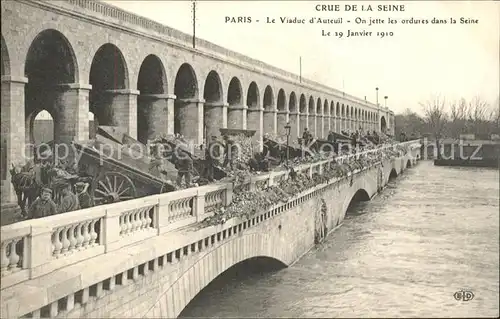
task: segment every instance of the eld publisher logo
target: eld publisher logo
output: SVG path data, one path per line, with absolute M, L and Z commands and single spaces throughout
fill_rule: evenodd
M 454 297 L 457 301 L 461 301 L 465 302 L 470 301 L 474 298 L 474 296 L 473 292 L 465 290 L 461 290 L 454 293 Z

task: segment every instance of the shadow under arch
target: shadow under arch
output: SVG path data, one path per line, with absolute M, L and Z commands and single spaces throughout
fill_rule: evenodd
M 214 300 L 227 298 L 233 290 L 239 290 L 242 284 L 246 282 L 254 281 L 270 275 L 287 267 L 284 263 L 274 258 L 266 256 L 256 256 L 239 262 L 224 271 L 198 293 L 184 308 L 179 314 L 177 318 L 193 318 L 195 313 L 199 313 L 208 303 L 212 303 Z
M 356 208 L 359 208 L 360 203 L 370 201 L 370 197 L 368 193 L 365 189 L 360 188 L 354 193 L 349 202 L 346 209 L 346 215 L 352 213 L 358 209 Z
M 411 160 L 409 158 L 406 163 L 406 168 L 411 168 L 412 166 Z
M 395 168 L 392 168 L 389 175 L 389 180 L 395 179 L 398 175 L 398 174 Z

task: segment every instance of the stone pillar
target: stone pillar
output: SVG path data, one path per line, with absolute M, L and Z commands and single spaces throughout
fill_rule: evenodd
M 277 115 L 276 117 L 277 112 L 275 109 L 269 110 L 264 109 L 263 114 L 263 127 L 264 133 L 269 133 L 274 135 L 276 134 L 277 122 Z
M 300 113 L 298 112 L 290 112 L 289 117 L 289 122 L 291 127 L 290 134 L 290 144 L 294 144 L 298 142 L 298 138 L 300 133 Z
M 341 122 L 340 117 L 336 117 L 335 122 L 335 128 L 337 133 L 340 133 L 341 129 L 340 130 L 341 125 Z
M 253 139 L 259 146 L 260 149 L 262 145 L 263 131 L 263 113 L 264 109 L 255 107 L 256 108 L 248 108 L 247 111 L 247 129 L 251 130 L 255 130 L 256 132 Z
M 192 99 L 176 99 L 177 103 L 179 103 L 178 112 L 178 119 L 180 122 L 179 133 L 184 136 L 185 140 L 191 141 L 196 145 L 202 144 L 204 139 L 203 136 L 204 134 L 203 129 L 204 119 L 203 121 L 204 111 L 204 100 Z
M 300 116 L 300 137 L 302 137 L 302 133 L 307 126 L 308 128 L 308 113 L 301 113 Z
M 308 129 L 313 136 L 316 137 L 315 123 L 316 119 L 316 118 L 315 114 L 309 114 L 308 117 Z
M 277 114 L 277 135 L 286 138 L 286 132 L 285 127 L 289 120 L 289 112 L 287 111 L 278 111 Z
M 246 111 L 247 107 L 243 106 L 229 105 L 227 109 L 227 128 L 232 129 L 244 129 L 246 126 Z
M 141 93 L 136 90 L 122 89 L 117 90 L 109 90 L 105 92 L 112 94 L 112 124 L 124 129 L 132 138 L 137 139 L 137 96 Z
M 204 116 L 203 121 L 206 128 L 206 132 L 205 141 L 212 136 L 220 136 L 220 128 L 226 128 L 227 124 L 227 104 L 220 102 L 206 102 L 204 106 Z
M 323 118 L 323 138 L 325 138 L 326 139 L 329 133 L 330 129 L 330 116 L 328 115 L 324 115 Z
M 11 182 L 10 169 L 12 164 L 16 164 L 26 161 L 25 136 L 25 96 L 24 89 L 28 79 L 24 77 L 17 77 L 8 75 L 1 77 L 1 155 L 1 203 L 16 202 L 16 196 Z
M 142 94 L 138 96 L 138 107 L 143 108 L 138 112 L 144 112 L 145 116 L 143 119 L 145 120 L 144 126 L 147 128 L 147 132 L 143 133 L 139 132 L 138 133 L 138 139 L 151 140 L 160 135 L 169 134 L 168 130 L 171 125 L 173 130 L 173 112 L 175 95 L 163 94 Z M 141 134 L 145 134 L 145 136 L 139 136 Z
M 59 94 L 55 102 L 55 109 L 58 115 L 58 119 L 54 119 L 54 141 L 57 143 L 70 143 L 74 140 L 79 141 L 89 140 L 89 93 L 92 87 L 91 85 L 87 84 L 71 83 L 73 84 L 66 84 L 58 85 Z

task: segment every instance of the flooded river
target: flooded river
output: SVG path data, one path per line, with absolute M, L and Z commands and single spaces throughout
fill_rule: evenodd
M 279 270 L 253 274 L 233 270 L 221 276 L 199 294 L 182 313 L 182 317 L 499 317 L 499 170 L 485 169 L 434 167 L 431 162 L 422 162 L 395 180 L 377 197 L 350 210 L 342 226 L 330 235 L 324 243 L 317 246 L 291 267 Z M 474 298 L 467 302 L 455 300 L 454 293 L 462 289 L 473 292 Z

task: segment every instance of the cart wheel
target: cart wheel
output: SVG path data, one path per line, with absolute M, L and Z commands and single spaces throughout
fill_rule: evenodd
M 136 198 L 136 189 L 131 179 L 128 177 L 118 172 L 106 172 L 98 177 L 94 182 L 93 195 L 94 205 L 108 204 L 131 199 Z

